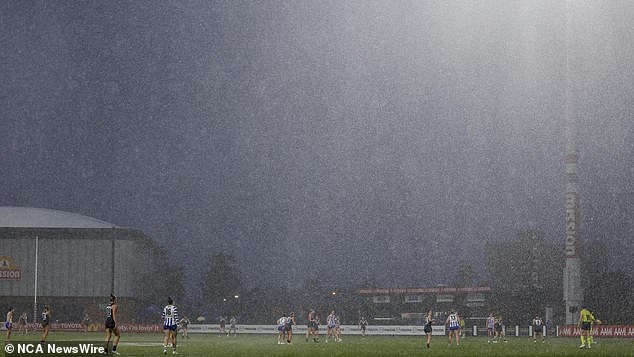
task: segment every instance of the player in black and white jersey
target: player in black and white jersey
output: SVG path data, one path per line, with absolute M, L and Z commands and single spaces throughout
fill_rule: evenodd
M 318 334 L 316 334 L 317 322 L 315 316 L 316 316 L 315 311 L 311 309 L 308 314 L 307 323 L 306 342 L 308 342 L 309 337 L 313 339 L 314 342 L 318 342 Z
M 117 326 L 117 316 L 118 308 L 116 296 L 111 293 L 109 305 L 106 308 L 105 333 L 106 333 L 105 348 L 106 354 L 108 351 L 108 346 L 113 334 L 115 337 L 113 343 L 112 353 L 118 355 L 117 348 L 120 338 L 120 332 Z
M 432 337 L 432 325 L 435 321 L 435 319 L 433 319 L 433 312 L 430 308 L 427 313 L 425 319 L 424 329 L 423 329 L 426 335 L 426 346 L 429 350 Z
M 50 330 L 51 314 L 50 307 L 46 304 L 42 313 L 42 324 L 43 332 L 40 341 L 41 345 L 45 342 Z
M 368 322 L 366 318 L 362 316 L 359 322 L 359 326 L 362 334 L 362 338 L 366 339 L 366 331 L 368 324 Z
M 292 331 L 292 327 L 297 324 L 296 323 L 295 313 L 293 312 L 292 311 L 288 317 L 286 317 L 285 323 L 284 330 L 286 337 L 287 344 L 291 344 L 293 334 Z
M 164 335 L 163 344 L 163 353 L 167 355 L 167 348 L 168 344 L 171 344 L 173 350 L 172 353 L 177 354 L 176 348 L 177 344 L 178 313 L 176 307 L 172 298 L 168 296 L 167 304 L 164 308 L 162 314 Z
M 315 322 L 314 323 L 314 341 L 318 343 L 319 343 L 319 327 L 321 323 L 321 319 L 320 319 L 319 315 L 316 314 L 314 318 Z
M 83 318 L 83 330 L 84 334 L 86 334 L 91 321 L 90 317 L 86 311 Z
M 223 316 L 221 316 L 219 320 L 219 332 L 220 334 L 224 334 L 228 336 L 228 335 L 226 332 L 226 318 Z
M 497 344 L 498 338 L 502 338 L 505 343 L 507 342 L 505 335 L 505 330 L 504 323 L 502 317 L 503 316 L 497 316 L 495 320 L 494 327 L 495 325 L 495 338 L 493 342 Z
M 182 337 L 185 338 L 189 339 L 190 338 L 188 334 L 188 327 L 191 322 L 187 316 L 186 316 L 180 320 L 180 330 L 182 334 Z
M 543 333 L 544 325 L 543 321 L 539 316 L 535 316 L 532 321 L 534 343 L 538 342 L 537 341 L 538 334 L 541 338 L 541 342 L 543 343 L 545 342 Z
M 28 322 L 28 316 L 26 312 L 23 312 L 20 316 L 18 321 L 19 329 L 20 334 L 22 334 L 26 335 L 28 332 L 27 324 Z
M 237 335 L 237 318 L 234 316 L 233 315 L 229 321 L 230 327 L 228 331 L 227 332 L 227 336 L 231 334 L 232 330 L 235 338 Z

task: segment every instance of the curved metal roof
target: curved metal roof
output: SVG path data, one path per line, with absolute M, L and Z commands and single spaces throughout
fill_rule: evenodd
M 113 224 L 83 215 L 62 211 L 42 208 L 24 207 L 0 207 L 0 227 L 40 228 L 120 228 Z

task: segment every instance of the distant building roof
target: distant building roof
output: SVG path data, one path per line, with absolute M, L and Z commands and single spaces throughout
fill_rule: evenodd
M 459 287 L 453 287 L 444 286 L 440 287 L 431 287 L 409 288 L 361 288 L 356 290 L 356 294 L 369 295 L 387 295 L 410 294 L 416 294 L 421 293 L 425 294 L 434 293 L 462 293 L 485 292 L 490 292 L 491 288 L 487 286 Z
M 0 227 L 25 228 L 120 228 L 115 225 L 110 223 L 86 216 L 74 213 L 50 209 L 27 207 L 0 207 Z

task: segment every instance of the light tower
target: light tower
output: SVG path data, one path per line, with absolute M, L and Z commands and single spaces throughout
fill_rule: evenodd
M 581 284 L 580 239 L 580 198 L 578 184 L 578 154 L 576 148 L 575 121 L 572 114 L 572 93 L 570 73 L 571 36 L 570 1 L 565 0 L 565 13 L 566 79 L 565 108 L 565 169 L 566 173 L 565 184 L 565 248 L 564 252 L 565 264 L 563 275 L 563 295 L 565 303 L 566 324 L 574 324 L 578 322 L 580 308 L 583 302 L 583 292 Z

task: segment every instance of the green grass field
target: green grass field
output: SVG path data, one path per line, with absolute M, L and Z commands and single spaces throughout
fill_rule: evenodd
M 300 336 L 296 336 L 292 345 L 278 345 L 276 336 L 256 335 L 242 335 L 227 337 L 214 334 L 197 334 L 188 339 L 179 338 L 178 349 L 179 356 L 362 356 L 634 356 L 634 340 L 622 339 L 599 339 L 592 349 L 579 350 L 580 339 L 576 338 L 550 338 L 544 343 L 535 343 L 529 338 L 509 338 L 507 343 L 488 344 L 485 338 L 467 338 L 462 341 L 460 346 L 448 346 L 446 338 L 434 336 L 430 350 L 424 349 L 423 337 L 368 336 L 365 340 L 358 336 L 343 336 L 343 342 L 339 343 L 321 341 L 320 343 L 307 342 Z M 130 333 L 123 335 L 118 349 L 122 356 L 162 356 L 162 334 L 142 334 Z M 99 333 L 53 333 L 49 335 L 48 342 L 81 340 L 88 341 L 102 340 L 103 335 Z M 26 336 L 15 335 L 12 342 L 27 341 L 37 341 L 39 334 L 32 333 Z M 170 348 L 167 355 L 171 355 Z

